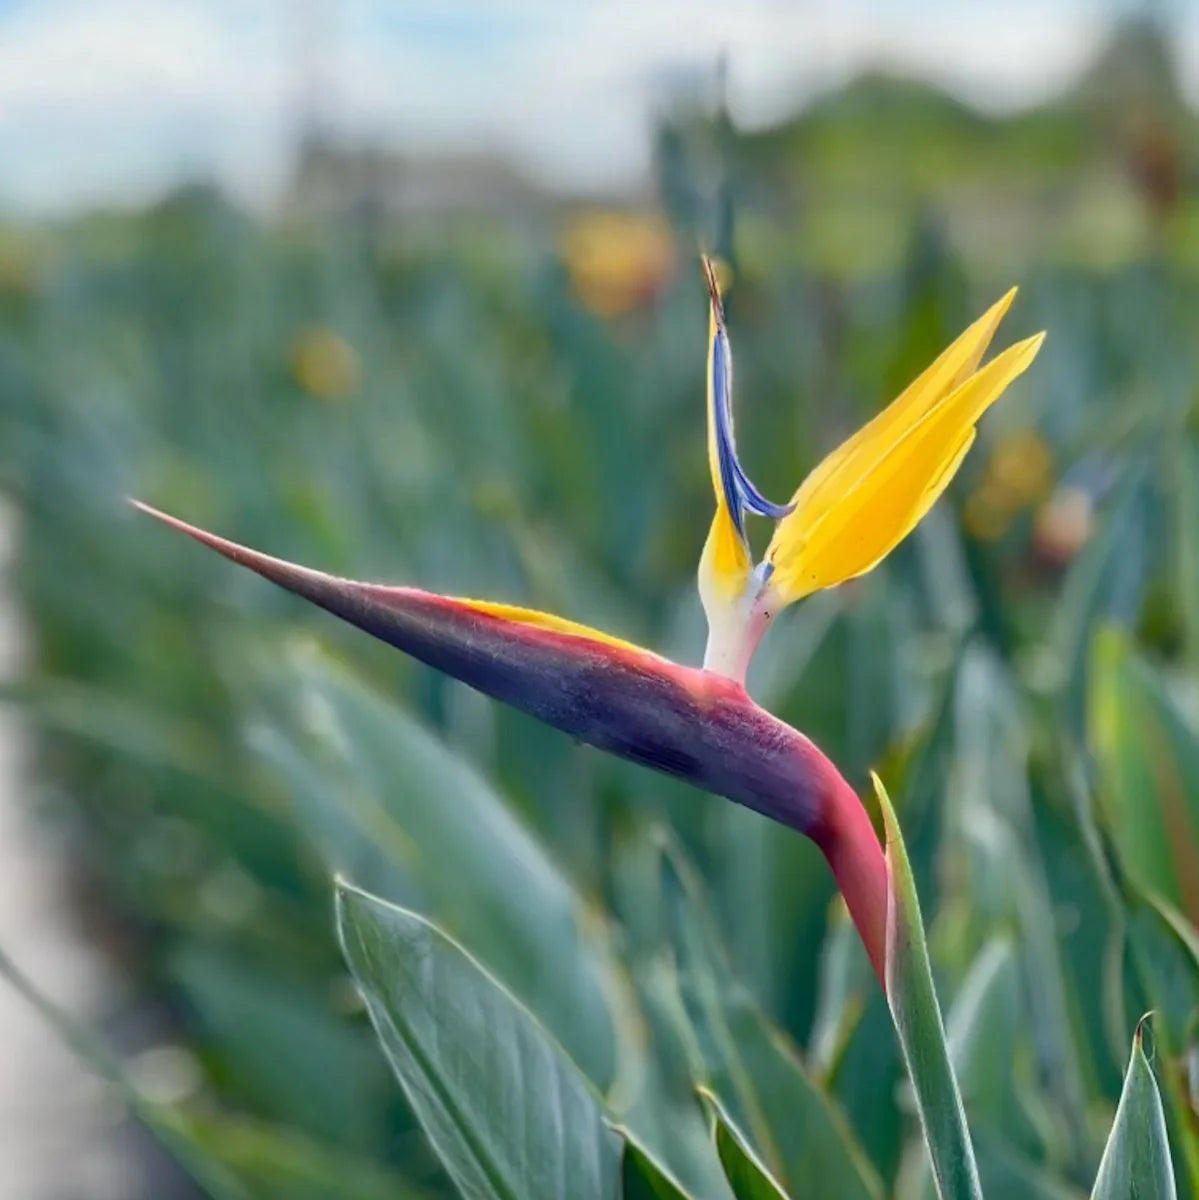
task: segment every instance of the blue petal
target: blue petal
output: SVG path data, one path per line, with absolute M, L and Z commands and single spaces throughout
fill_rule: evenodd
M 731 352 L 722 313 L 717 306 L 717 327 L 714 337 L 712 360 L 712 388 L 714 400 L 717 449 L 722 489 L 737 532 L 744 539 L 744 515 L 746 511 L 778 520 L 790 513 L 794 505 L 779 505 L 767 500 L 751 481 L 737 458 L 733 426 Z
M 719 325 L 714 336 L 712 359 L 712 386 L 718 461 L 722 488 L 725 500 L 738 535 L 744 539 L 744 507 L 740 477 L 743 473 L 736 456 L 732 425 L 731 402 L 731 362 L 727 335 Z
M 762 495 L 745 473 L 734 453 L 734 463 L 746 507 L 754 513 L 777 520 L 786 516 L 794 510 L 794 502 L 782 505 L 770 501 Z

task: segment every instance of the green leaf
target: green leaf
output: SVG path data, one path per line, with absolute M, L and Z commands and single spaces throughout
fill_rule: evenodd
M 243 1118 L 189 1114 L 185 1125 L 196 1147 L 216 1162 L 224 1163 L 259 1200 L 375 1200 L 417 1200 L 430 1194 L 408 1184 L 378 1164 L 332 1150 L 289 1129 Z
M 628 999 L 622 1014 L 632 1033 L 630 1044 L 640 1052 L 630 1059 L 626 1074 L 610 1098 L 620 1120 L 631 1128 L 637 1137 L 698 1200 L 731 1200 L 695 1087 L 695 1038 L 682 1001 L 663 906 L 659 841 L 649 829 L 640 825 L 633 836 L 622 836 L 613 857 L 614 901 L 627 935 Z
M 1060 592 L 1050 633 L 1050 649 L 1056 661 L 1064 715 L 1074 728 L 1082 728 L 1085 714 L 1092 635 L 1097 626 L 1105 622 L 1128 627 L 1135 620 L 1147 576 L 1146 547 L 1151 544 L 1151 519 L 1146 496 L 1147 459 L 1144 453 L 1132 456 L 1121 483 L 1105 506 L 1096 531 L 1071 566 Z
M 1036 1165 L 1045 1155 L 1044 1143 L 1023 1102 L 1031 1093 L 1040 1108 L 1053 1102 L 1035 1091 L 1036 1068 L 1028 1036 L 1030 1020 L 1016 944 L 1005 935 L 995 935 L 975 957 L 947 1015 L 946 1028 L 951 1058 L 969 1116 L 980 1174 L 988 1200 L 1060 1199 L 1072 1194 L 1062 1181 Z
M 1174 1200 L 1176 1194 L 1173 1170 L 1162 1104 L 1152 1070 L 1144 1052 L 1143 1039 L 1146 1018 L 1142 1018 L 1134 1036 L 1131 1055 L 1115 1119 L 1100 1164 L 1091 1200 L 1127 1200 L 1134 1197 L 1149 1200 Z
M 622 1200 L 691 1200 L 690 1194 L 643 1148 L 634 1141 L 625 1130 L 621 1130 L 626 1138 L 622 1169 Z
M 886 831 L 891 891 L 887 923 L 886 978 L 887 998 L 912 1086 L 939 1195 L 948 1200 L 981 1200 L 981 1186 L 961 1098 L 951 1060 L 932 976 L 916 889 L 898 821 L 881 780 L 873 776 Z
M 737 1200 L 787 1200 L 787 1194 L 761 1161 L 723 1107 L 715 1094 L 705 1089 L 702 1093 L 712 1111 L 714 1137 L 719 1157 L 729 1183 Z M 824 1180 L 814 1175 L 811 1181 L 819 1186 Z
M 692 1034 L 680 1000 L 674 968 L 664 954 L 637 959 L 630 980 L 647 1047 L 643 1057 L 634 1062 L 640 1075 L 633 1100 L 619 1114 L 650 1152 L 658 1156 L 698 1200 L 731 1200 L 694 1088 Z
M 1127 923 L 1130 957 L 1149 1003 L 1154 1006 L 1154 1037 L 1161 1061 L 1181 1065 L 1186 1056 L 1195 1017 L 1199 1010 L 1199 936 L 1187 920 L 1160 897 L 1140 894 L 1133 884 L 1126 882 L 1128 919 Z M 1183 1177 L 1189 1181 L 1191 1195 L 1199 1193 L 1199 1138 L 1196 1134 L 1194 1105 L 1187 1079 L 1180 1069 L 1165 1070 L 1162 1078 L 1167 1126 Z
M 1177 537 L 1175 548 L 1175 561 L 1187 656 L 1192 667 L 1199 665 L 1199 449 L 1191 438 L 1179 439 L 1174 450 L 1177 486 L 1173 491 Z
M 1015 950 L 1009 938 L 995 937 L 981 949 L 960 988 L 947 1018 L 947 1036 L 952 1062 L 973 1120 L 1010 1133 L 1016 1123 L 1015 1062 L 1019 1032 L 1026 1018 Z
M 67 1045 L 101 1077 L 185 1170 L 216 1200 L 271 1200 L 284 1195 L 290 1200 L 420 1200 L 428 1194 L 409 1185 L 381 1165 L 303 1136 L 294 1129 L 237 1116 L 194 1112 L 181 1106 L 148 1101 L 126 1076 L 121 1064 L 92 1033 L 50 1000 L 0 950 L 0 973 L 40 1014 Z
M 1030 1161 L 1009 1145 L 981 1130 L 976 1137 L 980 1174 L 984 1181 L 988 1200 L 1081 1200 L 1085 1193 L 1058 1175 L 1052 1174 L 1042 1165 Z
M 1122 864 L 1142 889 L 1161 894 L 1194 922 L 1199 919 L 1199 736 L 1170 692 L 1166 677 L 1132 652 L 1127 640 L 1115 630 L 1106 630 L 1095 640 L 1089 713 L 1091 738 L 1100 767 L 1099 796 Z
M 1085 1174 L 1093 1163 L 1078 1026 L 1072 1019 L 1062 940 L 1056 936 L 1054 908 L 1043 850 L 1036 829 L 1028 776 L 1029 732 L 1009 666 L 976 641 L 965 648 L 960 665 L 955 721 L 956 747 L 948 777 L 954 781 L 952 795 L 946 796 L 948 845 L 942 841 L 941 854 L 960 854 L 970 883 L 959 899 L 965 921 L 964 938 L 977 946 L 997 927 L 1013 930 L 1024 981 L 1021 990 L 1036 1037 L 1029 1042 L 1038 1059 L 1039 1077 L 1061 1127 L 1060 1141 L 1074 1166 Z M 979 1116 L 958 1058 L 954 1058 L 973 1122 Z
M 1093 819 L 1091 794 L 1076 762 L 1069 778 L 1075 810 L 1093 866 L 1103 882 L 1105 895 L 1112 912 L 1113 963 L 1111 1021 L 1125 1010 L 1125 957 L 1134 970 L 1140 995 L 1154 1010 L 1154 1039 L 1164 1062 L 1181 1063 L 1192 1035 L 1194 1014 L 1199 1011 L 1199 935 L 1186 918 L 1159 895 L 1143 891 L 1124 869 L 1108 837 Z M 1199 1194 L 1199 1140 L 1194 1127 L 1195 1109 L 1184 1072 L 1174 1068 L 1163 1073 L 1163 1096 L 1168 1128 L 1175 1154 L 1179 1156 L 1180 1177 L 1189 1184 L 1188 1195 Z
M 325 998 L 302 987 L 302 976 L 287 974 L 279 964 L 271 971 L 246 954 L 238 955 L 219 945 L 190 940 L 166 961 L 165 972 L 188 1006 L 196 1032 L 220 1075 L 259 1115 L 334 1144 L 364 1152 L 385 1144 L 386 1132 L 379 1099 L 390 1085 L 367 1033 L 333 1012 Z
M 263 723 L 254 733 L 255 744 L 280 771 L 300 821 L 335 871 L 391 900 L 423 910 L 475 954 L 542 1020 L 588 1077 L 604 1090 L 611 1081 L 616 1056 L 613 1024 L 608 1005 L 611 984 L 604 923 L 587 917 L 583 902 L 537 840 L 482 777 L 402 709 L 320 654 L 305 648 L 293 654 L 294 682 L 287 697 L 296 731 Z
M 436 1153 L 466 1200 L 612 1200 L 617 1195 L 621 1155 L 620 1137 L 606 1123 L 598 1100 L 559 1048 L 526 1010 L 456 944 L 421 917 L 339 882 L 336 892 L 337 924 L 343 952 L 362 993 L 386 1055 Z
M 676 850 L 663 854 L 664 881 L 671 906 L 680 989 L 701 1055 L 696 1068 L 748 1137 L 756 1152 L 783 1184 L 814 1199 L 825 1195 L 831 1200 L 870 1199 L 882 1195 L 881 1185 L 855 1140 L 842 1111 L 807 1072 L 798 1054 L 735 978 L 726 953 L 704 903 L 701 882 Z
M 834 1076 L 846 1047 L 863 1014 L 867 990 L 877 985 L 860 939 L 844 904 L 838 900 L 831 906 L 827 933 L 821 950 L 816 1008 L 808 1041 L 807 1061 L 814 1073 L 825 1078 Z

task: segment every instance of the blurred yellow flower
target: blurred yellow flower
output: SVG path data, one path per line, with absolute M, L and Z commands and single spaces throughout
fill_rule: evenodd
M 325 326 L 313 325 L 298 330 L 292 342 L 290 360 L 293 377 L 298 385 L 315 397 L 328 402 L 346 399 L 357 390 L 360 379 L 360 369 L 358 355 L 345 339 L 335 331 Z
M 996 540 L 1007 532 L 1015 515 L 1045 498 L 1051 488 L 1053 477 L 1053 462 L 1051 450 L 1035 431 L 1022 431 L 1004 436 L 997 443 L 987 464 L 982 480 L 965 502 L 964 521 L 968 533 L 981 540 Z
M 19 235 L 14 231 L 0 231 L 0 294 L 9 294 L 17 296 L 27 296 L 32 294 L 40 283 L 47 257 L 44 247 L 34 243 L 30 236 Z
M 674 268 L 674 250 L 669 230 L 660 219 L 645 215 L 612 211 L 597 211 L 578 217 L 564 231 L 561 242 L 562 255 L 575 293 L 586 308 L 603 317 L 617 316 L 651 300 L 670 277 Z
M 1043 440 L 1032 430 L 1005 436 L 998 441 L 988 464 L 987 473 L 989 480 L 1004 493 L 1009 507 L 1015 509 L 1022 508 L 1044 497 L 1048 492 L 1052 482 L 1053 464 L 1052 453 Z

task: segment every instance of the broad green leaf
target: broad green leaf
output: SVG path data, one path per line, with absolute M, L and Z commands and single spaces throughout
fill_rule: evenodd
M 695 1087 L 695 1038 L 681 998 L 663 903 L 659 840 L 644 824 L 637 824 L 635 836 L 623 836 L 613 857 L 614 901 L 626 932 L 628 972 L 626 1003 L 621 1013 L 632 1034 L 627 1040 L 642 1051 L 626 1058 L 609 1100 L 621 1122 L 631 1128 L 642 1145 L 656 1156 L 697 1200 L 731 1200 Z
M 798 1053 L 738 983 L 704 902 L 699 880 L 676 851 L 663 854 L 664 886 L 670 903 L 681 993 L 698 1046 L 700 1076 L 729 1112 L 781 1185 L 814 1198 L 826 1196 L 833 1200 L 880 1197 L 883 1189 L 835 1103 L 806 1072 Z
M 1017 949 L 1009 937 L 997 935 L 978 953 L 960 987 L 947 1016 L 946 1033 L 955 1074 L 959 1080 L 977 1154 L 979 1173 L 987 1200 L 1058 1200 L 1076 1194 L 1026 1156 L 1043 1157 L 1043 1147 L 1021 1102 L 1022 1093 L 1030 1089 L 1036 1072 L 1031 1050 L 1022 1036 L 1029 1027 L 1027 1003 L 1023 991 Z M 927 1161 L 920 1165 L 927 1179 Z M 933 1194 L 929 1180 L 927 1194 Z
M 607 999 L 611 986 L 603 922 L 588 918 L 582 901 L 540 844 L 482 777 L 403 710 L 318 653 L 304 650 L 293 655 L 294 685 L 287 695 L 299 733 L 269 726 L 259 727 L 254 739 L 285 780 L 299 819 L 323 851 L 334 870 L 392 900 L 424 909 L 485 963 L 544 1022 L 597 1087 L 607 1088 L 614 1069 L 614 1030 Z
M 1084 1200 L 1085 1193 L 1072 1183 L 1043 1166 L 1031 1161 L 995 1136 L 979 1130 L 975 1137 L 981 1178 L 984 1182 L 987 1200 Z
M 231 1170 L 257 1200 L 403 1200 L 431 1199 L 429 1193 L 403 1181 L 383 1166 L 331 1149 L 284 1127 L 236 1117 L 188 1114 L 182 1125 L 198 1151 Z
M 350 1025 L 330 1008 L 326 998 L 302 988 L 280 968 L 269 970 L 250 956 L 234 954 L 215 944 L 192 941 L 184 943 L 165 966 L 167 976 L 189 1007 L 196 1034 L 220 1073 L 258 1114 L 337 1145 L 365 1152 L 380 1146 L 386 1137 L 380 1101 L 390 1083 L 367 1033 Z
M 1111 1132 L 1101 1160 L 1092 1194 L 1092 1200 L 1128 1200 L 1133 1197 L 1148 1200 L 1174 1200 L 1176 1192 L 1164 1114 L 1154 1075 L 1144 1051 L 1143 1038 L 1145 1018 L 1136 1029 L 1124 1084 Z
M 1074 730 L 1081 730 L 1085 719 L 1092 636 L 1098 626 L 1106 621 L 1126 627 L 1135 621 L 1146 579 L 1146 556 L 1152 528 L 1146 493 L 1146 460 L 1144 454 L 1134 457 L 1117 490 L 1105 506 L 1096 532 L 1071 565 L 1057 602 L 1049 643 L 1065 718 Z
M 1154 1042 L 1173 1047 L 1182 1047 L 1192 1015 L 1199 1009 L 1199 960 L 1196 956 L 1195 933 L 1184 918 L 1166 902 L 1157 897 L 1133 893 L 1127 898 L 1129 944 L 1131 957 L 1149 1002 L 1154 1005 Z
M 1199 936 L 1187 920 L 1160 897 L 1139 894 L 1134 886 L 1126 882 L 1128 918 L 1127 922 L 1129 954 L 1147 1001 L 1154 1006 L 1154 1040 L 1163 1064 L 1162 1081 L 1168 1132 L 1179 1163 L 1180 1180 L 1189 1184 L 1189 1195 L 1199 1194 L 1199 1140 L 1191 1091 L 1184 1069 L 1188 1044 L 1199 1007 Z
M 697 1200 L 731 1200 L 694 1086 L 692 1033 L 679 997 L 675 970 L 665 953 L 639 958 L 632 966 L 631 984 L 637 1011 L 632 1017 L 642 1023 L 640 1031 L 648 1043 L 647 1051 L 628 1064 L 634 1093 L 630 1102 L 618 1101 L 619 1079 L 612 1100 L 622 1121 L 630 1127 L 647 1150 L 663 1162 Z
M 951 1059 L 972 1121 L 1010 1132 L 1017 1123 L 1015 1080 L 1018 1036 L 1026 1021 L 1015 949 L 1010 939 L 997 937 L 983 947 L 963 982 L 949 1012 L 946 1027 Z
M 1177 487 L 1174 491 L 1177 536 L 1175 558 L 1187 656 L 1192 667 L 1199 666 L 1199 448 L 1192 438 L 1178 439 L 1175 454 Z
M 939 1196 L 947 1200 L 981 1200 L 979 1177 L 958 1085 L 953 1069 L 931 971 L 917 893 L 902 836 L 894 811 L 878 776 L 873 777 L 884 819 L 891 890 L 887 916 L 886 977 L 887 998 L 912 1085 Z
M 386 1056 L 432 1146 L 466 1200 L 614 1200 L 619 1190 L 621 1139 L 605 1121 L 599 1101 L 556 1044 L 527 1011 L 457 945 L 422 918 L 341 883 L 337 887 L 337 926 L 344 954 L 361 991 Z
M 691 1200 L 690 1194 L 644 1149 L 631 1138 L 626 1131 L 620 1130 L 625 1136 L 625 1145 L 622 1165 L 622 1183 L 621 1200 Z
M 713 1133 L 719 1157 L 729 1183 L 737 1200 L 787 1200 L 787 1194 L 761 1161 L 721 1105 L 715 1093 L 705 1090 L 703 1094 L 712 1111 Z M 816 1175 L 810 1182 L 819 1186 L 821 1180 Z
M 839 896 L 831 908 L 828 931 L 821 953 L 817 1003 L 808 1045 L 808 1063 L 816 1075 L 826 1078 L 833 1076 L 849 1039 L 862 1016 L 866 989 L 877 986 L 859 936 Z
M 164 767 L 194 777 L 209 787 L 226 792 L 237 792 L 237 783 L 231 777 L 223 757 L 223 746 L 195 723 L 189 723 L 158 708 L 133 701 L 116 689 L 94 687 L 77 681 L 42 677 L 21 687 L 5 686 L 3 699 L 20 702 L 40 728 L 92 742 L 117 755 L 126 756 L 148 766 Z
M 1076 762 L 1069 783 L 1080 829 L 1110 907 L 1114 948 L 1112 979 L 1112 1020 L 1126 1009 L 1125 957 L 1140 988 L 1131 990 L 1154 1010 L 1154 1039 L 1163 1061 L 1176 1066 L 1163 1072 L 1164 1100 L 1168 1131 L 1179 1159 L 1180 1181 L 1190 1186 L 1187 1195 L 1199 1195 L 1199 1137 L 1195 1130 L 1195 1109 L 1183 1065 L 1195 1015 L 1199 1010 L 1199 936 L 1185 917 L 1159 896 L 1142 892 L 1123 868 L 1106 834 L 1093 819 L 1091 795 Z
M 1143 890 L 1160 894 L 1194 921 L 1199 921 L 1199 734 L 1183 714 L 1160 673 L 1138 657 L 1120 633 L 1107 629 L 1095 640 L 1090 701 L 1090 730 L 1099 765 L 1099 799 L 1112 831 L 1114 844 L 1128 873 Z
M 867 1152 L 869 1161 L 884 1179 L 893 1178 L 901 1163 L 905 1140 L 909 1133 L 910 1113 L 904 1104 L 906 1077 L 902 1055 L 883 988 L 874 979 L 872 988 L 866 990 L 862 1014 L 839 1059 L 835 1073 L 829 1081 L 835 1098 L 847 1114 L 852 1128 Z
M 46 1020 L 65 1043 L 93 1069 L 186 1170 L 217 1200 L 273 1200 L 284 1195 L 290 1200 L 419 1200 L 427 1195 L 378 1164 L 304 1136 L 294 1128 L 148 1100 L 128 1078 L 122 1066 L 99 1039 L 37 989 L 0 950 L 0 972 Z
M 1029 1042 L 1038 1059 L 1039 1076 L 1061 1130 L 1056 1139 L 1075 1168 L 1085 1171 L 1092 1165 L 1079 1037 L 1069 999 L 1069 989 L 1043 853 L 1037 836 L 1028 772 L 1030 734 L 1009 667 L 997 655 L 977 642 L 963 651 L 955 703 L 956 754 L 948 775 L 945 824 L 953 846 L 942 845 L 942 853 L 957 849 L 966 864 L 966 882 L 958 899 L 965 923 L 964 940 L 974 948 L 996 928 L 1014 929 L 1030 1023 L 1038 1032 Z

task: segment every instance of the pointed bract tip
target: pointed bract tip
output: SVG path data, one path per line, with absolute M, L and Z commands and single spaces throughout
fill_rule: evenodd
M 294 572 L 303 569 L 259 553 L 184 521 L 133 497 L 127 497 L 128 503 L 135 509 L 186 535 L 238 563 L 258 570 L 260 565 L 276 565 Z
M 722 296 L 714 260 L 704 252 L 701 256 L 701 262 L 712 307 L 718 326 L 723 327 L 724 323 L 724 316 Z
M 126 496 L 125 500 L 132 508 L 161 522 L 188 534 L 194 536 L 202 532 L 189 524 L 132 496 Z

